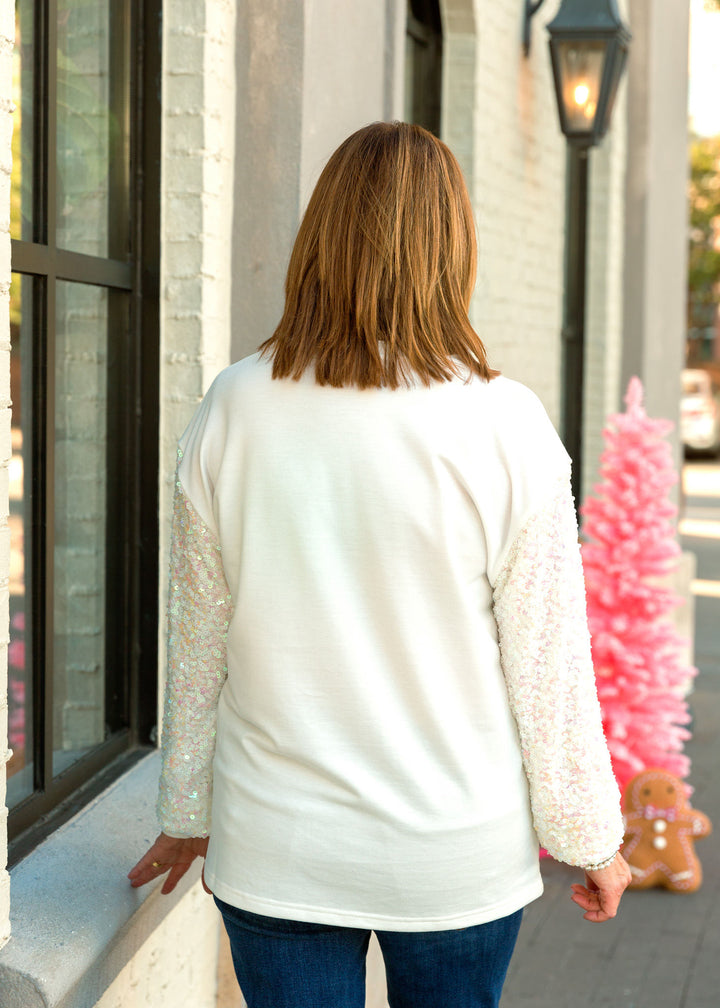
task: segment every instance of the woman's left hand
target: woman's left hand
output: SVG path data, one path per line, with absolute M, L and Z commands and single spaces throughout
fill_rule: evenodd
M 162 894 L 169 894 L 187 871 L 195 858 L 199 856 L 205 858 L 210 838 L 177 838 L 161 833 L 148 851 L 131 870 L 128 874 L 132 886 L 137 888 L 169 872 L 161 890 Z M 206 892 L 211 893 L 205 882 L 203 872 L 202 883 Z
M 612 862 L 602 869 L 586 870 L 586 885 L 576 884 L 572 885 L 572 901 L 585 910 L 584 918 L 591 922 L 605 922 L 616 916 L 621 896 L 632 880 L 631 870 L 619 851 Z

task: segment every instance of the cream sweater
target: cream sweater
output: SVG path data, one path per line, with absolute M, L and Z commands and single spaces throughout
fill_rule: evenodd
M 159 816 L 162 829 L 173 836 L 211 836 L 204 877 L 215 894 L 230 904 L 264 915 L 388 930 L 435 930 L 463 927 L 508 915 L 541 894 L 537 840 L 558 859 L 580 865 L 602 861 L 618 848 L 623 832 L 618 796 L 602 732 L 591 662 L 575 519 L 569 487 L 569 460 L 541 404 L 527 388 L 504 378 L 449 382 L 392 391 L 321 388 L 309 372 L 299 381 L 271 379 L 271 364 L 255 354 L 220 373 L 180 441 L 175 498 L 168 657 Z

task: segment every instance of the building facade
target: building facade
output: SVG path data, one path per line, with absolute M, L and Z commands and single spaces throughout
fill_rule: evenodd
M 9 827 L 11 868 L 0 879 L 0 1007 L 216 1005 L 219 918 L 193 871 L 172 897 L 130 889 L 124 875 L 152 840 L 164 645 L 162 619 L 176 441 L 215 374 L 270 336 L 282 310 L 284 274 L 297 224 L 324 161 L 347 133 L 375 119 L 411 118 L 438 130 L 461 162 L 477 218 L 480 269 L 470 314 L 496 368 L 534 388 L 557 424 L 560 418 L 566 143 L 559 130 L 544 28 L 560 4 L 552 0 L 534 18 L 529 56 L 521 46 L 524 0 L 215 0 L 19 1 L 0 0 L 0 377 L 0 598 L 0 696 L 0 752 L 8 750 L 6 790 L 0 790 L 0 867 L 5 865 Z M 631 373 L 645 380 L 650 412 L 675 419 L 684 346 L 687 3 L 674 0 L 628 0 L 619 6 L 634 35 L 629 66 L 603 146 L 592 152 L 585 397 L 585 488 L 594 480 L 604 417 L 617 408 Z M 385 1004 L 378 958 L 374 958 L 368 1005 Z

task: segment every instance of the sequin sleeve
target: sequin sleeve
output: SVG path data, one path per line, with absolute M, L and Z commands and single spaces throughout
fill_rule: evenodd
M 555 859 L 581 866 L 600 863 L 619 848 L 623 835 L 619 797 L 603 733 L 591 657 L 584 584 L 573 501 L 567 480 L 560 482 L 547 504 L 529 518 L 513 543 L 494 587 L 494 610 L 498 626 L 502 665 L 511 706 L 518 728 L 536 832 L 541 843 Z
M 162 764 L 157 811 L 161 829 L 169 835 L 179 837 L 204 837 L 209 835 L 217 708 L 220 692 L 227 676 L 226 651 L 227 630 L 232 607 L 224 573 L 217 538 L 202 520 L 176 477 L 170 568 L 167 667 L 162 735 Z

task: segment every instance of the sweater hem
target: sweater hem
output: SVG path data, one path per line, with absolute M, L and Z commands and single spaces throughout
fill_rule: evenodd
M 505 917 L 521 909 L 542 895 L 543 883 L 539 880 L 515 893 L 512 897 L 487 907 L 481 907 L 453 914 L 413 916 L 407 917 L 325 907 L 267 899 L 239 890 L 227 885 L 205 870 L 205 882 L 217 898 L 230 905 L 247 912 L 281 919 L 379 931 L 418 932 L 454 930 L 482 924 Z

